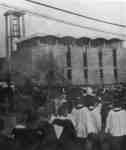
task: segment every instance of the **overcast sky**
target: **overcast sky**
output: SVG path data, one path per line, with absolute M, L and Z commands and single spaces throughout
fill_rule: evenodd
M 43 3 L 52 5 L 60 8 L 65 9 L 78 13 L 92 17 L 93 17 L 107 21 L 114 22 L 120 24 L 126 25 L 126 1 L 124 0 L 35 0 L 38 1 L 43 2 Z M 26 24 L 26 28 L 27 36 L 37 33 L 56 34 L 62 36 L 66 35 L 71 36 L 79 37 L 84 36 L 88 36 L 93 38 L 98 37 L 103 37 L 107 38 L 116 37 L 115 35 L 107 34 L 79 28 L 66 25 L 42 18 L 30 15 L 27 15 L 26 20 L 25 18 Z M 126 34 L 126 29 L 102 23 L 100 23 L 89 20 L 64 13 L 58 12 L 54 10 L 26 2 L 25 0 L 0 0 L 0 4 L 6 4 L 10 6 L 15 7 L 22 10 L 27 10 L 41 14 L 47 15 L 58 19 L 62 19 L 66 21 L 72 22 L 72 23 L 95 28 L 102 30 L 119 34 Z M 9 10 L 1 7 L 0 8 L 0 13 L 1 17 L 6 10 Z M 0 28 L 0 32 L 4 35 L 2 28 L 1 26 Z M 0 47 L 5 47 L 3 46 L 0 45 Z M 1 36 L 0 39 L 2 39 Z

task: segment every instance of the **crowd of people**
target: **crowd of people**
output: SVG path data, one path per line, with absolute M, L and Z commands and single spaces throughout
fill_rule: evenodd
M 52 107 L 55 107 L 48 114 L 44 105 L 41 109 L 37 110 L 35 120 L 31 117 L 30 121 L 31 126 L 27 123 L 22 121 L 21 123 L 20 120 L 12 131 L 9 137 L 11 140 L 11 145 L 14 145 L 13 150 L 19 150 L 22 148 L 28 150 L 67 150 L 71 149 L 76 150 L 119 150 L 126 149 L 126 90 L 125 86 L 121 86 L 117 87 L 111 86 L 106 88 L 94 89 L 90 87 L 80 88 L 81 94 L 73 100 L 64 92 L 60 97 L 54 99 Z M 16 144 L 12 144 L 12 141 L 16 141 Z
M 114 87 L 102 89 L 101 93 L 97 94 L 90 87 L 86 87 L 88 88 L 82 89 L 82 93 L 83 97 L 78 97 L 78 100 L 72 105 L 72 109 L 70 111 L 68 108 L 67 102 L 68 101 L 63 98 L 60 104 L 59 103 L 59 108 L 56 114 L 53 114 L 51 118 L 51 122 L 52 122 L 58 119 L 59 120 L 63 120 L 67 119 L 71 121 L 76 131 L 77 137 L 80 138 L 86 138 L 91 137 L 95 135 L 97 136 L 101 134 L 102 133 L 112 136 L 116 142 L 115 146 L 113 143 L 113 149 L 119 149 L 121 150 L 121 142 L 122 136 L 126 136 L 126 108 L 125 91 L 122 87 L 114 88 Z M 62 130 L 62 128 L 56 125 L 55 124 L 55 128 L 57 135 L 57 137 L 59 137 Z

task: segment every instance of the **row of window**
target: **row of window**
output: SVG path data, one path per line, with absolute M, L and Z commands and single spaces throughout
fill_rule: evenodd
M 66 64 L 68 69 L 67 70 L 67 78 L 70 80 L 72 80 L 72 70 L 71 55 L 71 50 L 70 46 L 67 47 L 66 60 Z M 103 52 L 100 50 L 99 49 L 98 55 L 99 69 L 99 73 L 101 82 L 103 82 L 104 78 L 104 74 L 103 59 Z M 116 49 L 114 49 L 112 50 L 113 66 L 113 72 L 114 78 L 117 82 L 118 79 L 118 75 L 117 64 L 117 53 Z M 87 53 L 87 49 L 86 47 L 85 52 L 83 52 L 83 60 L 84 74 L 84 78 L 87 83 L 88 83 L 88 60 Z
M 101 83 L 103 83 L 104 79 L 104 70 L 103 69 L 99 69 L 100 79 Z M 72 69 L 67 69 L 67 76 L 68 80 L 72 81 Z M 84 78 L 86 82 L 87 84 L 88 82 L 88 69 L 84 69 Z M 115 81 L 118 81 L 118 70 L 117 69 L 113 69 L 113 73 L 114 75 Z

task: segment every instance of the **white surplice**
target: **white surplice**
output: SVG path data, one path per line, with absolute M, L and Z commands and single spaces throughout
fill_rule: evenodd
M 119 111 L 115 109 L 120 109 L 118 108 L 114 109 L 116 110 L 111 110 L 108 115 L 106 125 L 106 130 L 104 130 L 108 133 L 109 133 L 114 136 L 121 136 L 126 135 L 126 110 L 119 110 Z
M 102 125 L 101 111 L 101 108 L 102 106 L 100 102 L 91 112 L 90 110 L 92 120 L 91 121 L 90 123 L 94 126 L 93 129 L 94 127 L 94 131 L 92 130 L 93 133 L 97 133 L 101 131 Z M 90 132 L 91 132 L 91 131 L 90 130 Z
M 75 127 L 77 134 L 78 137 L 83 137 L 83 138 L 87 137 L 86 122 L 86 118 L 88 111 L 89 110 L 85 107 L 78 109 L 76 111 L 75 110 L 73 114 L 74 116 Z

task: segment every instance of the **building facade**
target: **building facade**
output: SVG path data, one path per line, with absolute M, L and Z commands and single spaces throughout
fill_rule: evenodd
M 18 51 L 13 54 L 12 59 L 13 66 L 16 66 L 16 68 L 20 68 L 20 71 L 29 74 L 34 74 L 34 72 L 39 72 L 36 64 L 37 61 L 46 58 L 43 56 L 47 56 L 50 52 L 54 54 L 53 55 L 59 68 L 61 68 L 63 77 L 74 85 L 99 84 L 113 84 L 126 81 L 125 72 L 126 74 L 126 67 L 121 65 L 125 62 L 126 49 L 124 49 L 122 45 L 122 41 L 118 39 L 113 39 L 107 40 L 102 38 L 92 39 L 91 39 L 84 37 L 78 39 L 73 37 L 65 36 L 67 37 L 58 37 L 50 35 L 44 36 L 37 35 L 35 36 L 30 38 L 26 38 L 19 41 L 18 44 Z M 44 73 L 39 73 L 39 78 L 40 78 L 44 77 Z M 45 62 L 43 60 L 39 62 L 41 63 Z
M 96 84 L 110 84 L 122 82 L 126 82 L 126 69 L 125 65 L 126 49 L 123 47 L 124 39 L 114 36 L 105 35 L 99 36 L 96 33 L 96 37 L 100 37 L 95 39 L 92 32 L 89 37 L 83 37 L 79 38 L 79 36 L 86 35 L 87 31 L 77 30 L 76 31 L 71 27 L 73 34 L 70 29 L 65 31 L 66 27 L 59 24 L 58 27 L 62 26 L 56 30 L 48 27 L 48 20 L 42 18 L 38 18 L 29 14 L 25 14 L 19 11 L 5 10 L 3 8 L 2 15 L 3 29 L 3 34 L 4 36 L 0 39 L 4 39 L 0 44 L 4 45 L 2 49 L 8 58 L 8 62 L 10 61 L 13 65 L 8 67 L 10 71 L 17 70 L 14 72 L 20 72 L 18 75 L 14 76 L 15 80 L 19 81 L 18 77 L 19 78 L 23 78 L 22 73 L 29 76 L 35 76 L 39 80 L 43 79 L 43 82 L 45 79 L 46 69 L 40 71 L 40 67 L 38 70 L 37 62 L 39 59 L 39 63 L 43 64 L 45 58 L 45 62 L 50 63 L 46 60 L 48 56 L 51 51 L 59 68 L 59 71 L 62 77 L 63 76 L 65 80 L 75 85 Z M 39 25 L 39 29 L 35 27 Z M 63 33 L 61 29 L 64 29 Z M 37 32 L 42 34 L 36 34 Z M 33 34 L 35 36 L 30 36 Z M 23 83 L 21 79 L 21 83 Z M 41 65 L 38 66 L 41 67 Z

